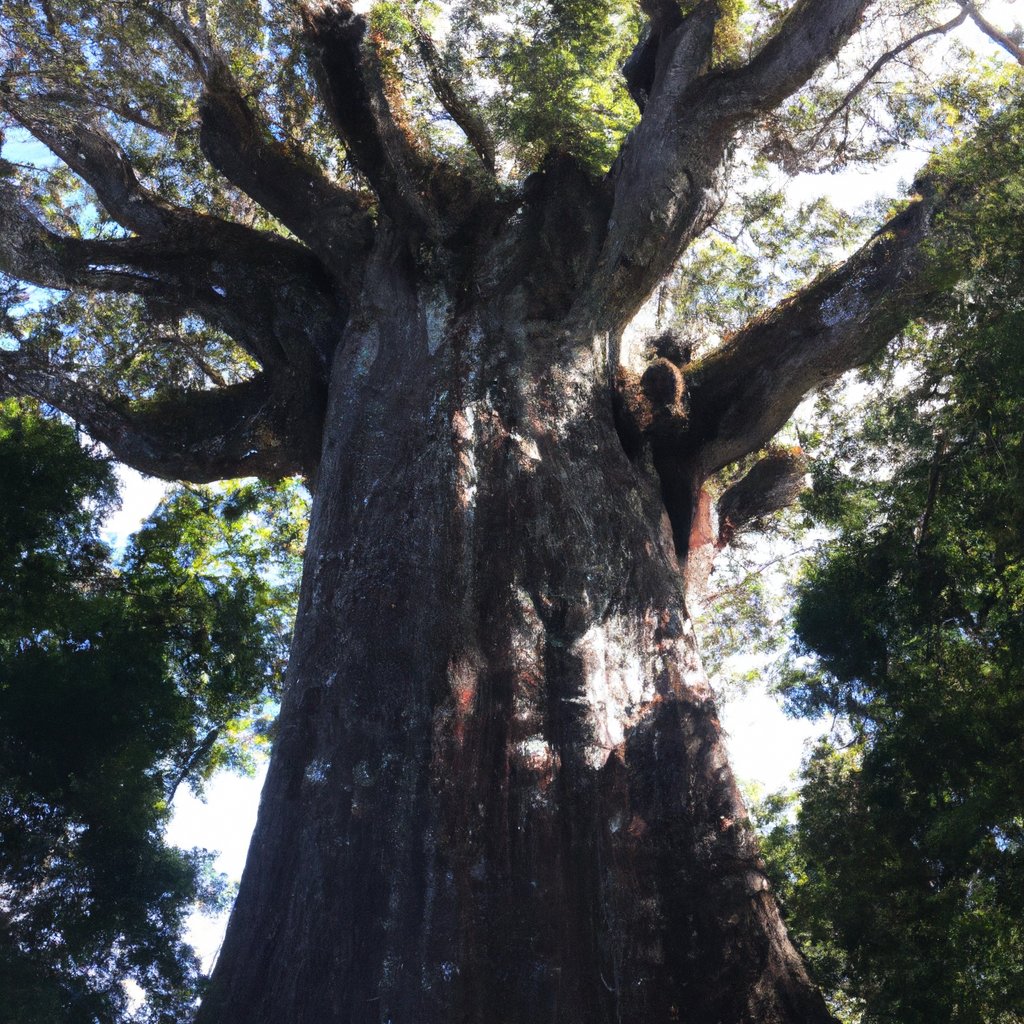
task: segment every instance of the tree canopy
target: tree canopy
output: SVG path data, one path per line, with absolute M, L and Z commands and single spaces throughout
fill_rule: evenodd
M 609 214 L 617 229 L 587 290 L 616 311 L 592 326 L 618 332 L 688 244 L 724 213 L 723 155 L 752 169 L 829 170 L 872 160 L 922 136 L 934 143 L 963 135 L 1014 94 L 1006 72 L 980 73 L 976 59 L 953 42 L 941 68 L 924 60 L 928 46 L 972 20 L 1016 55 L 1015 45 L 966 2 L 950 20 L 937 4 L 848 3 L 812 10 L 808 4 L 541 3 L 497 4 L 376 3 L 362 16 L 343 3 L 24 2 L 5 7 L 0 105 L 9 141 L 2 180 L 6 325 L 3 388 L 56 404 L 129 463 L 146 470 L 198 481 L 252 474 L 274 477 L 316 468 L 327 362 L 359 284 L 380 204 L 426 240 L 456 242 L 469 223 L 501 217 L 527 178 L 557 155 L 573 159 L 619 196 Z M 865 353 L 894 330 L 892 307 L 909 316 L 931 301 L 916 269 L 933 210 L 953 200 L 943 192 L 914 202 L 868 247 L 879 296 L 860 334 Z M 728 327 L 738 335 L 691 387 L 691 400 L 711 409 L 751 405 L 756 396 L 723 388 L 722 373 L 736 381 L 772 331 L 769 321 L 747 326 L 741 319 Z M 721 443 L 701 461 L 716 469 L 770 437 L 820 370 L 776 388 L 750 438 Z M 867 251 L 785 314 L 785 329 L 795 337 L 866 268 Z M 661 169 L 635 162 L 659 135 L 678 139 Z M 694 199 L 671 208 L 649 201 L 682 174 Z M 848 365 L 864 359 L 843 332 L 832 331 Z M 674 60 L 692 71 L 665 78 L 670 35 Z M 684 108 L 693 131 L 664 133 Z M 657 74 L 665 89 L 665 109 L 649 102 Z M 22 143 L 33 136 L 52 156 L 41 160 Z M 757 221 L 757 199 L 747 195 L 743 219 Z M 763 255 L 775 263 L 787 247 L 776 241 Z M 719 273 L 705 257 L 701 277 Z
M 983 155 L 952 152 L 941 160 L 936 173 L 955 173 L 971 195 L 966 215 L 980 225 L 981 247 L 949 254 L 970 271 L 925 322 L 870 372 L 870 399 L 856 413 L 834 412 L 804 510 L 832 536 L 803 570 L 794 611 L 796 645 L 781 687 L 792 709 L 801 715 L 833 715 L 839 733 L 813 750 L 803 769 L 797 812 L 776 796 L 763 810 L 766 845 L 790 919 L 819 967 L 818 974 L 864 1022 L 1016 1022 L 1024 1010 L 1021 965 L 1024 954 L 1024 801 L 1020 738 L 1024 730 L 1022 567 L 1024 563 L 1024 378 L 1022 374 L 1020 272 L 1022 229 L 1014 186 L 987 189 L 976 176 L 1003 161 L 1009 174 L 1021 150 L 1017 115 L 990 123 Z
M 118 558 L 100 538 L 100 525 L 115 496 L 110 462 L 82 448 L 72 428 L 8 400 L 0 406 L 0 771 L 0 977 L 4 994 L 3 1019 L 12 1023 L 136 1020 L 179 1021 L 189 1016 L 200 978 L 197 959 L 182 938 L 184 919 L 196 904 L 215 911 L 231 896 L 204 850 L 180 851 L 162 839 L 174 794 L 182 783 L 198 790 L 219 766 L 242 768 L 253 758 L 253 742 L 267 743 L 272 699 L 284 664 L 293 602 L 295 546 L 301 543 L 300 524 L 290 510 L 295 494 L 251 485 L 214 493 L 179 489 L 163 502 Z M 133 1012 L 133 996 L 145 997 L 141 1010 Z

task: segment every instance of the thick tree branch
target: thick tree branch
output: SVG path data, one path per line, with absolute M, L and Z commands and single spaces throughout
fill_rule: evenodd
M 137 403 L 108 398 L 59 367 L 25 350 L 15 352 L 0 351 L 0 396 L 29 396 L 60 410 L 81 425 L 91 437 L 107 446 L 118 460 L 142 472 L 165 478 L 203 482 L 254 475 L 272 479 L 314 472 L 318 451 L 321 409 L 308 393 L 302 402 L 297 401 L 297 387 L 283 379 L 261 375 L 249 381 L 212 390 L 188 391 Z
M 204 105 L 203 139 L 212 163 L 311 247 L 341 277 L 356 275 L 369 244 L 372 227 L 370 217 L 350 194 L 328 182 L 315 168 L 305 169 L 273 139 L 253 142 L 261 129 L 247 104 L 238 97 L 233 124 L 225 128 L 224 117 L 230 98 L 221 93 L 218 103 Z M 250 229 L 170 204 L 141 184 L 127 155 L 109 134 L 89 119 L 89 113 L 70 104 L 44 109 L 40 102 L 20 102 L 9 96 L 0 97 L 0 105 L 94 189 L 107 212 L 124 227 L 143 236 L 212 236 L 217 234 L 235 241 L 246 232 L 254 249 L 266 248 L 268 237 Z M 209 113 L 216 107 L 221 116 Z
M 697 6 L 658 46 L 655 71 L 641 123 L 629 138 L 611 173 L 615 194 L 608 235 L 590 291 L 581 301 L 581 311 L 596 317 L 601 326 L 614 333 L 628 321 L 672 265 L 684 247 L 709 225 L 721 206 L 722 176 L 727 150 L 738 130 L 775 106 L 802 85 L 851 37 L 871 0 L 799 0 L 771 40 L 746 66 L 732 70 L 707 71 L 719 8 L 710 0 Z
M 204 155 L 217 170 L 309 246 L 342 281 L 354 287 L 372 238 L 372 219 L 359 197 L 331 181 L 309 156 L 275 139 L 246 97 L 205 27 L 182 22 L 155 4 L 148 7 L 152 19 L 192 65 L 204 88 L 200 108 L 200 142 Z
M 727 488 L 715 504 L 708 489 L 702 488 L 697 497 L 690 525 L 685 570 L 685 581 L 688 606 L 692 612 L 707 602 L 709 582 L 717 556 L 743 532 L 756 528 L 769 516 L 793 504 L 806 487 L 806 463 L 799 449 L 774 451 L 760 459 L 741 479 Z
M 107 212 L 128 230 L 142 234 L 158 235 L 169 232 L 188 212 L 177 209 L 142 187 L 126 154 L 106 132 L 90 123 L 83 111 L 71 109 L 41 111 L 38 103 L 20 103 L 0 93 L 0 106 L 93 188 Z
M 927 311 L 937 295 L 927 273 L 928 261 L 923 251 L 940 199 L 934 192 L 914 201 L 841 266 L 779 306 L 756 319 L 687 375 L 694 429 L 682 444 L 703 478 L 769 442 L 807 393 L 867 361 L 911 320 Z
M 64 290 L 80 287 L 101 291 L 155 296 L 166 290 L 151 260 L 147 261 L 138 258 L 149 251 L 130 240 L 88 240 L 59 235 L 44 225 L 27 198 L 10 182 L 0 182 L 0 270 L 20 279 L 42 287 Z
M 663 45 L 671 33 L 681 24 L 683 17 L 676 0 L 643 0 L 640 5 L 649 20 L 632 53 L 623 66 L 623 74 L 630 94 L 643 113 L 657 74 L 659 53 L 664 53 Z
M 740 534 L 752 528 L 772 514 L 792 505 L 806 487 L 806 461 L 799 449 L 772 452 L 761 459 L 739 480 L 728 487 L 717 501 L 719 525 L 717 546 L 724 547 Z
M 474 190 L 470 182 L 457 176 L 455 170 L 434 160 L 406 123 L 397 86 L 388 79 L 364 18 L 353 11 L 350 0 L 307 0 L 301 6 L 312 69 L 328 113 L 352 161 L 378 195 L 386 212 L 403 226 L 439 239 L 447 233 L 446 218 L 463 221 L 473 206 Z
M 220 172 L 307 244 L 342 281 L 355 284 L 372 239 L 373 219 L 357 196 L 331 182 L 313 161 L 273 138 L 225 70 L 220 68 L 207 82 L 201 106 L 201 143 L 204 155 Z
M 702 103 L 713 108 L 716 117 L 724 122 L 746 120 L 772 109 L 805 84 L 822 65 L 834 58 L 859 25 L 870 0 L 798 0 L 778 30 L 751 61 L 742 67 L 719 74 L 710 81 Z
M 342 315 L 318 261 L 300 245 L 216 219 L 189 215 L 188 232 L 177 232 L 170 238 L 81 239 L 58 235 L 43 224 L 27 198 L 11 183 L 0 183 L 0 268 L 11 276 L 45 288 L 134 294 L 182 314 L 192 311 L 226 332 L 265 367 L 289 366 L 316 379 L 324 372 Z
M 581 309 L 596 303 L 599 324 L 614 334 L 631 319 L 654 286 L 664 277 L 684 246 L 711 221 L 721 206 L 720 167 L 725 150 L 725 142 L 682 137 L 677 101 L 708 69 L 719 10 L 713 0 L 708 0 L 693 11 L 657 45 L 649 95 L 641 122 L 628 138 L 609 175 L 615 192 L 608 233 L 590 289 L 580 298 Z M 693 163 L 685 158 L 690 150 Z
M 486 168 L 493 173 L 495 169 L 495 144 L 489 128 L 472 102 L 465 96 L 448 74 L 436 45 L 413 11 L 407 8 L 416 36 L 418 51 L 425 67 L 433 90 L 441 105 L 464 134 Z

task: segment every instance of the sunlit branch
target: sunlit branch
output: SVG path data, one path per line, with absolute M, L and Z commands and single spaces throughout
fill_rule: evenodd
M 954 18 L 942 24 L 922 30 L 884 53 L 876 60 L 858 82 L 824 118 L 811 141 L 811 147 L 819 140 L 832 122 L 846 110 L 880 72 L 886 66 L 902 54 L 924 40 L 933 36 L 946 34 L 965 22 L 968 10 L 964 9 Z
M 32 102 L 50 108 L 67 108 L 87 117 L 98 111 L 105 111 L 120 119 L 161 135 L 169 134 L 167 127 L 150 117 L 139 107 L 123 99 L 97 93 L 90 89 L 84 89 L 74 92 L 51 89 L 44 91 L 34 89 L 31 95 Z M 8 83 L 16 82 L 19 76 L 13 75 L 5 77 Z M 6 102 L 14 102 L 8 89 Z
M 710 103 L 724 123 L 733 118 L 743 120 L 771 110 L 806 83 L 823 64 L 834 58 L 858 27 L 871 0 L 798 0 L 778 30 L 748 64 L 714 77 L 709 83 L 705 103 Z
M 604 327 L 614 333 L 627 322 L 670 268 L 684 248 L 709 225 L 720 208 L 723 170 L 727 151 L 737 132 L 799 89 L 852 36 L 871 0 L 799 0 L 770 40 L 747 65 L 731 70 L 707 70 L 719 11 L 716 3 L 700 3 L 659 45 L 654 76 L 641 123 L 627 141 L 611 173 L 616 191 L 609 232 L 590 293 L 581 300 L 580 311 L 597 302 L 608 312 Z
M 781 428 L 805 395 L 865 362 L 914 318 L 924 314 L 937 296 L 926 272 L 928 263 L 924 248 L 940 198 L 934 193 L 915 200 L 841 266 L 770 311 L 758 317 L 687 375 L 694 429 L 683 444 L 703 478 L 766 444 Z
M 1008 35 L 988 21 L 973 2 L 967 2 L 960 0 L 963 11 L 969 14 L 970 18 L 983 33 L 1009 53 L 1018 63 L 1024 65 L 1024 49 Z
M 89 123 L 85 112 L 72 109 L 42 109 L 38 102 L 18 102 L 5 95 L 0 101 L 2 107 L 92 188 L 108 213 L 124 227 L 141 234 L 161 234 L 171 229 L 175 222 L 175 210 L 158 196 L 142 187 L 126 154 L 107 133 Z M 179 218 L 186 211 L 178 211 Z
M 190 63 L 203 81 L 207 80 L 213 72 L 215 61 L 209 36 L 205 29 L 199 28 L 203 38 L 201 42 L 195 38 L 196 27 L 176 18 L 160 3 L 145 3 L 144 7 L 156 27 L 160 29 Z

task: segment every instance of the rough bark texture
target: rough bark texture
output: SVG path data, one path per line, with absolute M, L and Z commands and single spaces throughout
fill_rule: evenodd
M 779 921 L 726 759 L 715 709 L 683 606 L 681 577 L 656 486 L 629 461 L 616 435 L 601 344 L 578 344 L 531 316 L 521 287 L 504 288 L 483 306 L 445 312 L 400 253 L 383 245 L 370 267 L 361 309 L 335 368 L 289 686 L 250 863 L 201 1022 L 378 1022 L 825 1021 L 829 1019 Z

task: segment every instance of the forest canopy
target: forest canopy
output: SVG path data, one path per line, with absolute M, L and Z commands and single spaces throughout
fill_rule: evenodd
M 101 540 L 101 524 L 116 498 L 111 462 L 82 447 L 72 428 L 8 400 L 0 404 L 0 965 L 5 1022 L 179 1021 L 189 1017 L 200 979 L 198 959 L 184 940 L 185 918 L 197 908 L 216 913 L 232 896 L 205 849 L 179 850 L 163 840 L 175 793 L 183 785 L 200 792 L 210 775 L 227 767 L 245 771 L 269 740 L 294 609 L 295 559 L 303 525 L 296 490 L 246 485 L 219 491 L 180 489 L 167 496 L 118 556 Z M 142 1013 L 133 1012 L 130 983 L 147 998 Z

